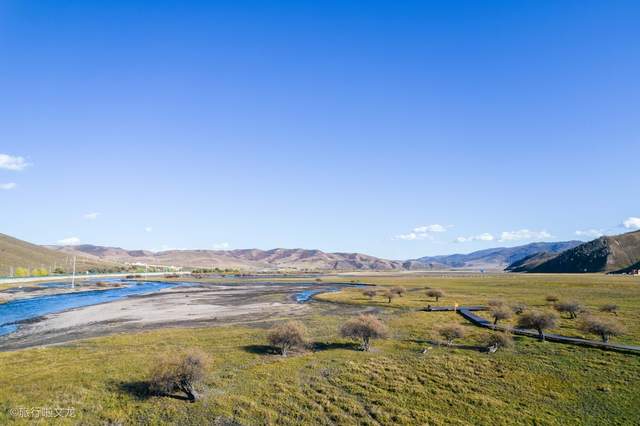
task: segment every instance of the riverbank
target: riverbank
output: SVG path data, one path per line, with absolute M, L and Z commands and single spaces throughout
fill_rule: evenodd
M 309 305 L 303 303 L 313 295 L 336 289 L 334 284 L 264 282 L 260 283 L 191 283 L 184 285 L 157 281 L 156 283 L 175 286 L 146 294 L 134 295 L 118 300 L 65 310 L 22 321 L 17 324 L 17 331 L 0 337 L 0 350 L 8 350 L 62 343 L 84 338 L 116 333 L 126 333 L 149 329 L 173 327 L 191 327 L 267 321 L 277 318 L 295 317 L 309 312 Z

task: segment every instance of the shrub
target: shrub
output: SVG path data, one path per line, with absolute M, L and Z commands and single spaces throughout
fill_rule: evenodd
M 451 345 L 455 339 L 458 339 L 464 337 L 464 332 L 463 328 L 459 325 L 455 324 L 451 324 L 449 325 L 444 325 L 438 329 L 438 334 L 443 338 L 444 338 L 447 344 Z
M 558 301 L 560 299 L 557 296 L 553 295 L 547 295 L 545 298 L 545 300 L 549 303 L 554 303 Z
M 494 320 L 494 325 L 495 325 L 501 320 L 506 320 L 510 318 L 511 318 L 512 314 L 511 310 L 503 306 L 498 306 L 500 307 L 496 307 L 491 310 L 491 315 Z
M 15 271 L 15 276 L 18 277 L 27 277 L 31 274 L 30 273 L 29 269 L 21 267 L 17 267 Z
M 391 303 L 392 299 L 396 297 L 398 295 L 390 289 L 387 289 L 383 294 L 384 297 L 388 299 L 388 303 Z
M 388 331 L 385 325 L 373 315 L 363 314 L 346 322 L 341 328 L 340 331 L 341 336 L 354 339 L 361 341 L 361 349 L 367 352 L 370 348 L 370 343 L 371 339 L 386 338 L 388 334 Z
M 66 273 L 65 272 L 64 269 L 60 268 L 61 267 L 56 267 L 53 272 L 53 274 L 61 275 Z
M 592 317 L 585 317 L 579 327 L 584 332 L 600 336 L 603 342 L 608 342 L 610 337 L 620 335 L 624 333 L 624 329 L 622 325 L 612 319 Z
M 518 327 L 525 329 L 534 329 L 539 333 L 539 337 L 543 342 L 545 338 L 544 330 L 555 327 L 558 318 L 556 314 L 552 312 L 538 311 L 530 311 L 522 314 L 518 319 Z
M 43 276 L 47 276 L 49 275 L 49 271 L 45 268 L 34 268 L 33 270 L 32 268 L 31 275 L 34 276 L 39 277 Z
M 487 301 L 487 305 L 494 308 L 499 307 L 501 307 L 505 305 L 505 302 L 502 300 L 494 299 Z
M 435 301 L 438 302 L 440 297 L 441 298 L 445 296 L 445 295 L 444 291 L 439 289 L 430 289 L 425 293 L 430 297 L 435 298 Z
M 567 313 L 570 319 L 574 319 L 577 318 L 577 314 L 582 311 L 581 305 L 577 302 L 572 301 L 570 302 L 559 302 L 554 305 L 554 307 L 558 312 L 563 313 Z
M 362 294 L 367 297 L 371 300 L 372 298 L 376 296 L 377 292 L 375 290 L 369 289 L 367 289 L 363 291 Z
M 204 379 L 205 371 L 205 366 L 207 362 L 207 356 L 201 350 L 190 350 L 185 355 L 169 356 L 160 360 L 157 365 L 153 368 L 149 385 L 149 389 L 154 393 L 161 395 L 167 395 L 177 391 L 185 393 L 190 402 L 195 402 L 198 397 L 195 386 Z
M 483 344 L 489 351 L 494 352 L 501 348 L 510 348 L 514 346 L 513 338 L 509 333 L 505 332 L 495 332 L 497 333 L 492 333 L 485 336 L 482 341 Z
M 396 286 L 396 287 L 391 288 L 391 291 L 400 297 L 401 297 L 406 293 L 406 289 L 405 288 L 400 286 Z
M 611 313 L 617 316 L 617 314 L 619 310 L 619 306 L 615 304 L 604 304 L 600 309 L 601 312 Z
M 269 332 L 267 339 L 271 345 L 279 349 L 282 356 L 286 356 L 289 350 L 296 347 L 300 347 L 304 346 L 305 342 L 306 328 L 300 322 L 294 321 L 290 321 L 285 323 L 275 325 Z
M 512 307 L 512 311 L 517 315 L 521 315 L 527 309 L 527 305 L 523 303 L 520 302 L 515 304 Z

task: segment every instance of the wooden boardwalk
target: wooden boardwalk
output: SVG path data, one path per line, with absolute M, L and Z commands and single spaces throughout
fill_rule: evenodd
M 421 311 L 432 312 L 448 312 L 455 311 L 467 320 L 477 326 L 493 330 L 502 331 L 508 331 L 514 334 L 535 338 L 539 338 L 538 332 L 534 331 L 516 328 L 510 328 L 499 325 L 495 325 L 490 321 L 473 313 L 475 311 L 485 311 L 489 308 L 485 306 L 464 306 L 456 308 L 452 306 L 436 306 L 427 308 L 421 309 Z M 640 346 L 619 344 L 564 336 L 555 334 L 545 334 L 545 340 L 553 342 L 576 345 L 581 346 L 636 354 L 640 354 Z

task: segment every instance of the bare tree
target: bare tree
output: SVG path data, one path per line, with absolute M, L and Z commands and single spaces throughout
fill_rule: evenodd
M 553 295 L 547 295 L 545 298 L 545 300 L 549 303 L 554 303 L 558 301 L 560 299 L 557 296 Z
M 511 308 L 513 312 L 517 315 L 521 315 L 527 309 L 527 305 L 521 302 L 520 302 L 513 304 Z
M 447 345 L 451 345 L 455 339 L 458 339 L 464 337 L 464 329 L 460 325 L 454 324 L 451 324 L 442 326 L 438 330 L 438 334 L 445 339 Z
M 282 356 L 287 356 L 290 349 L 297 347 L 301 347 L 305 345 L 305 341 L 306 329 L 303 324 L 297 321 L 289 321 L 289 322 L 278 324 L 271 328 L 267 337 L 268 340 L 271 345 L 278 348 Z
M 513 339 L 511 335 L 507 332 L 496 332 L 487 335 L 483 338 L 482 342 L 489 352 L 494 352 L 501 348 L 510 348 L 514 346 Z
M 388 303 L 391 303 L 392 299 L 393 299 L 398 295 L 390 289 L 388 289 L 384 291 L 383 296 L 388 299 Z
M 168 395 L 177 391 L 185 393 L 190 402 L 195 402 L 198 397 L 195 387 L 198 383 L 202 381 L 205 375 L 205 366 L 207 363 L 207 356 L 200 350 L 193 349 L 182 355 L 174 355 L 163 358 L 158 363 L 152 370 L 149 386 L 151 392 L 161 395 Z
M 367 297 L 371 300 L 372 299 L 376 296 L 377 292 L 375 290 L 371 289 L 367 289 L 363 290 L 362 294 Z
M 611 313 L 617 316 L 619 310 L 619 306 L 615 304 L 604 304 L 600 309 L 601 312 Z
M 544 330 L 555 327 L 558 319 L 557 315 L 553 312 L 541 311 L 530 311 L 522 314 L 518 319 L 518 327 L 525 329 L 535 329 L 539 334 L 540 340 L 544 341 L 545 337 Z
M 379 320 L 375 316 L 367 314 L 363 314 L 346 322 L 341 328 L 340 331 L 342 337 L 355 339 L 361 341 L 361 349 L 367 352 L 370 348 L 370 341 L 373 339 L 386 338 L 388 334 L 388 328 Z
M 391 291 L 398 295 L 399 297 L 403 297 L 406 292 L 406 288 L 401 286 L 397 286 L 392 288 L 391 287 Z
M 435 298 L 435 301 L 438 302 L 439 300 L 439 298 L 445 297 L 445 294 L 443 290 L 437 289 L 428 289 L 426 293 L 427 296 Z
M 594 334 L 600 336 L 603 342 L 607 343 L 610 337 L 620 335 L 624 333 L 624 327 L 619 323 L 611 319 L 592 317 L 588 316 L 581 321 L 580 328 L 581 330 L 587 333 Z
M 567 302 L 559 302 L 554 305 L 554 307 L 558 312 L 563 313 L 567 313 L 570 319 L 574 319 L 577 318 L 577 314 L 583 310 L 582 306 L 578 302 L 572 301 Z
M 497 325 L 498 321 L 510 319 L 512 315 L 512 311 L 506 307 L 504 306 L 498 306 L 500 307 L 496 307 L 491 310 L 491 315 L 494 320 L 494 325 Z

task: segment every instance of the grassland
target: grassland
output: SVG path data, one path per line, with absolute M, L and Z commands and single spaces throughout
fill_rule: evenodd
M 323 302 L 304 320 L 316 348 L 285 358 L 270 354 L 266 345 L 265 324 L 189 329 L 174 329 L 89 339 L 68 345 L 0 354 L 0 423 L 32 424 L 34 420 L 11 417 L 9 410 L 16 407 L 75 407 L 77 417 L 57 420 L 62 424 L 140 423 L 145 424 L 211 424 L 216 419 L 233 419 L 243 424 L 494 424 L 637 424 L 640 414 L 640 357 L 516 337 L 516 348 L 491 355 L 472 350 L 431 347 L 427 341 L 439 324 L 455 322 L 463 326 L 467 334 L 461 343 L 476 344 L 488 331 L 474 327 L 455 314 L 415 312 L 415 308 L 436 303 L 424 296 L 424 287 L 441 288 L 449 295 L 438 304 L 479 304 L 495 298 L 541 306 L 547 293 L 574 300 L 593 308 L 605 303 L 617 303 L 621 309 L 619 316 L 629 331 L 619 341 L 639 343 L 640 279 L 603 276 L 502 276 L 490 277 L 359 277 L 360 281 L 384 286 L 404 285 L 408 294 L 387 304 L 380 297 L 371 302 L 355 288 L 321 295 Z M 155 357 L 193 347 L 200 348 L 211 355 L 201 401 L 191 404 L 171 398 L 148 396 L 144 384 Z M 358 352 L 348 341 L 338 338 L 336 330 L 346 317 L 337 310 L 324 309 L 337 304 L 366 308 L 372 306 L 391 329 L 391 339 L 375 342 L 371 353 Z M 327 277 L 324 281 L 347 280 L 352 278 Z M 562 323 L 563 333 L 576 327 Z M 34 422 L 44 424 L 51 420 L 41 419 Z

